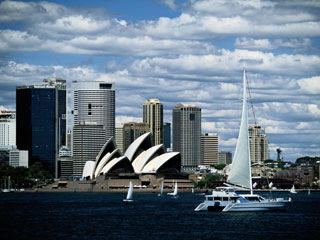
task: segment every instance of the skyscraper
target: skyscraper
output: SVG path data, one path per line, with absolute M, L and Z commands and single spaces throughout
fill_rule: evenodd
M 8 110 L 2 109 L 1 109 L 0 114 L 0 146 L 16 146 L 16 113 L 17 112 Z
M 222 151 L 218 153 L 219 163 L 220 164 L 231 164 L 232 162 L 232 153 L 230 152 Z
M 117 147 L 118 148 L 120 149 L 122 153 L 124 153 L 123 148 L 123 126 L 121 125 L 117 125 L 116 123 L 115 134 L 115 139 Z
M 158 145 L 163 143 L 163 104 L 157 99 L 149 99 L 148 101 L 143 104 L 143 122 L 148 124 L 148 125 L 153 136 L 153 141 L 154 145 Z
M 186 170 L 191 169 L 195 169 L 201 162 L 201 150 L 200 146 L 201 136 L 201 108 L 196 107 L 195 105 L 177 104 L 173 110 L 173 151 L 181 152 L 182 167 Z
M 106 142 L 106 132 L 104 126 L 93 123 L 81 121 L 79 125 L 75 125 L 73 129 L 73 177 L 81 177 L 86 161 L 95 161 L 95 160 L 101 149 Z
M 218 135 L 209 135 L 207 132 L 206 134 L 201 136 L 201 155 L 202 159 L 201 164 L 206 166 L 217 165 L 219 164 L 218 155 Z
M 164 135 L 164 146 L 166 150 L 170 148 L 171 148 L 171 123 L 165 122 L 164 124 L 163 133 L 164 131 L 163 137 Z
M 67 105 L 67 89 L 66 80 L 55 78 L 45 79 L 43 85 L 20 86 L 16 88 L 16 136 L 17 146 L 19 150 L 29 150 L 29 166 L 38 161 L 42 163 L 56 178 L 57 174 L 57 159 L 60 147 L 66 144 L 67 117 L 66 113 Z
M 128 123 L 125 123 L 123 126 L 123 154 L 131 144 L 132 143 L 139 137 L 144 134 L 151 131 L 150 130 L 149 127 L 147 123 L 143 123 L 132 122 Z
M 261 126 L 254 124 L 250 124 L 249 127 L 249 132 L 250 148 L 250 152 L 251 162 L 254 163 L 260 163 L 268 159 L 268 139 L 265 133 L 264 129 L 261 128 Z
M 72 103 L 71 105 L 72 122 L 73 126 L 77 125 L 81 122 L 79 121 L 94 122 L 98 125 L 103 125 L 106 131 L 106 140 L 110 138 L 115 136 L 115 93 L 114 84 L 106 82 L 98 81 L 91 81 L 81 82 L 73 81 L 71 87 L 72 85 L 72 95 L 71 99 Z

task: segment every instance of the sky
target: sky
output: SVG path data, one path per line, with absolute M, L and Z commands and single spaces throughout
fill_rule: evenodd
M 120 124 L 131 121 L 142 121 L 142 104 L 151 98 L 158 98 L 164 105 L 164 121 L 172 123 L 172 110 L 177 103 L 194 104 L 202 109 L 202 133 L 210 133 L 219 135 L 219 151 L 234 151 L 241 117 L 242 73 L 245 66 L 250 87 L 257 123 L 264 128 L 269 140 L 269 157 L 276 160 L 276 148 L 282 148 L 284 161 L 294 161 L 301 156 L 320 156 L 320 1 L 304 0 L 261 1 L 252 0 L 98 0 L 82 1 L 71 0 L 67 1 L 0 1 L 0 107 L 7 109 L 15 109 L 15 86 L 41 84 L 44 78 L 59 77 L 68 80 L 69 92 L 72 81 L 109 81 L 116 84 L 116 123 Z M 249 112 L 249 123 L 253 123 L 253 119 Z

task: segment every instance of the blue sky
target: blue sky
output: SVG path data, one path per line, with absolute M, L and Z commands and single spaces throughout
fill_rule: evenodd
M 0 1 L 0 107 L 10 109 L 15 109 L 15 86 L 41 83 L 44 78 L 54 76 L 66 79 L 69 85 L 72 81 L 103 80 L 114 82 L 116 86 L 116 122 L 120 124 L 129 121 L 142 121 L 142 103 L 151 98 L 157 98 L 164 104 L 165 121 L 172 122 L 172 110 L 177 103 L 192 103 L 202 108 L 202 132 L 219 134 L 220 150 L 234 151 L 241 113 L 241 86 L 242 70 L 245 65 L 252 90 L 252 95 L 258 122 L 265 129 L 269 139 L 270 157 L 276 158 L 275 149 L 279 147 L 283 150 L 284 159 L 292 161 L 299 157 L 307 155 L 312 156 L 320 155 L 320 40 L 320 1 L 302 0 L 279 1 L 193 0 L 93 0 L 86 1 Z

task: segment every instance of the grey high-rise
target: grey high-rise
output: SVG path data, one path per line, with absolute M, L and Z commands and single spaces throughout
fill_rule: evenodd
M 184 170 L 188 170 L 195 169 L 201 162 L 201 108 L 196 107 L 195 105 L 177 104 L 173 110 L 173 151 L 181 152 L 181 163 Z
M 79 125 L 75 125 L 73 129 L 73 177 L 81 177 L 86 161 L 95 161 L 96 157 L 106 141 L 105 142 L 106 137 L 104 127 L 95 123 L 85 122 L 81 121 Z
M 72 107 L 71 111 L 72 117 L 72 122 L 73 126 L 78 125 L 80 121 L 94 122 L 98 125 L 102 125 L 106 131 L 106 139 L 108 139 L 115 136 L 115 91 L 113 83 L 98 81 L 91 81 L 81 82 L 73 81 L 71 87 L 72 85 L 72 98 L 71 96 Z
M 206 166 L 209 167 L 212 165 L 217 165 L 219 164 L 218 157 L 218 145 L 219 139 L 218 135 L 205 133 L 207 134 L 201 136 L 201 154 L 202 160 L 201 164 Z

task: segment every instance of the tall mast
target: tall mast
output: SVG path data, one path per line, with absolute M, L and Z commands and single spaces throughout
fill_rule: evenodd
M 247 103 L 247 80 L 246 75 L 245 68 L 244 66 L 243 75 L 243 110 L 242 114 L 246 114 L 246 126 L 248 126 L 248 118 Z M 248 165 L 249 170 L 250 182 L 250 193 L 253 194 L 252 180 L 251 165 L 250 147 L 249 134 L 247 134 L 247 146 L 249 146 L 247 150 L 248 150 L 248 161 L 249 167 Z M 248 127 L 247 127 L 246 131 L 248 131 Z

